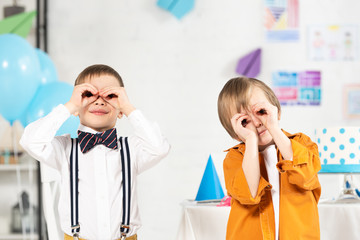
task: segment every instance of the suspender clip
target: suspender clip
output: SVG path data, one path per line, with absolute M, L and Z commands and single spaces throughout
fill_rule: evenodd
M 79 240 L 79 235 L 80 225 L 78 224 L 76 225 L 72 225 L 71 227 L 73 234 L 73 239 L 75 240 Z
M 120 240 L 125 240 L 126 239 L 126 235 L 128 234 L 124 233 L 121 233 L 121 235 Z
M 79 240 L 79 236 L 78 233 L 74 233 L 73 235 L 73 239 L 75 240 Z
M 125 240 L 128 232 L 130 228 L 130 226 L 128 225 L 122 224 L 120 225 L 120 229 L 121 235 L 120 240 Z

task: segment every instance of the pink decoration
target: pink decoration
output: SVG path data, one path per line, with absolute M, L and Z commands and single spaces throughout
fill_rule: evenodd
M 218 207 L 226 207 L 231 206 L 231 197 L 227 195 L 228 196 L 225 196 L 217 206 Z

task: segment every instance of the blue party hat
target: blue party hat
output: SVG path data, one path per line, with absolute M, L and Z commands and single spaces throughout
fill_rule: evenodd
M 195 200 L 197 201 L 210 200 L 221 199 L 224 197 L 224 193 L 219 180 L 211 155 L 210 155 L 206 166 L 197 195 Z

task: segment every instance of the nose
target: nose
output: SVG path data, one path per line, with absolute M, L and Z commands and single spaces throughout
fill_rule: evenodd
M 95 101 L 94 104 L 97 105 L 105 105 L 105 102 L 103 98 L 99 96 L 98 97 Z
M 258 118 L 252 114 L 251 116 L 253 123 L 256 128 L 260 128 L 258 127 L 262 126 L 262 123 L 259 118 Z

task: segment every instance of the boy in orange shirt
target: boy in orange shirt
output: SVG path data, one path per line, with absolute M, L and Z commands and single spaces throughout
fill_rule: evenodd
M 236 240 L 241 239 L 258 240 L 262 239 L 273 240 L 320 239 L 320 230 L 317 204 L 321 193 L 321 188 L 317 174 L 321 167 L 317 145 L 307 136 L 301 133 L 290 134 L 282 130 L 279 126 L 280 115 L 281 111 L 280 104 L 273 91 L 264 83 L 255 79 L 243 77 L 239 77 L 228 80 L 218 97 L 218 112 L 220 121 L 231 137 L 241 142 L 229 150 L 223 164 L 226 186 L 228 193 L 232 198 L 231 205 L 231 210 L 228 222 L 226 239 Z

